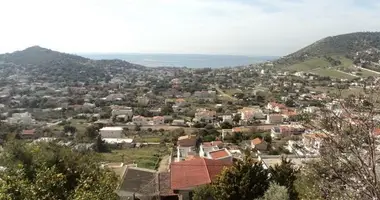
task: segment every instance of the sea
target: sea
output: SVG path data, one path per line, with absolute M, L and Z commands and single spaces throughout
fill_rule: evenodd
M 249 65 L 277 59 L 279 57 L 273 56 L 251 56 L 229 55 L 216 55 L 194 54 L 135 54 L 129 53 L 131 54 L 80 54 L 80 55 L 88 58 L 97 60 L 104 59 L 119 59 L 149 67 L 177 67 L 200 68 L 217 68 L 232 67 Z

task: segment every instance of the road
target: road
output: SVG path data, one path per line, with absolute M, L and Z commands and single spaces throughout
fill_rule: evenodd
M 215 84 L 214 86 L 215 90 L 223 96 L 224 96 L 234 101 L 237 101 L 238 99 L 234 97 L 232 97 L 232 96 L 227 94 L 220 89 L 218 85 Z
M 380 74 L 380 72 L 379 72 L 372 70 L 364 68 L 357 66 L 356 67 L 362 70 L 364 70 L 378 74 Z
M 349 73 L 339 70 L 335 70 L 337 71 L 351 76 L 358 77 L 360 76 Z

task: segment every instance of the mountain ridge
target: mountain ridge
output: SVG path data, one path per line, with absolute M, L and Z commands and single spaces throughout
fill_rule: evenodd
M 363 51 L 371 48 L 375 48 L 380 49 L 380 32 L 353 32 L 355 33 L 350 33 L 326 37 L 315 42 L 295 52 L 285 56 L 277 60 L 278 63 L 293 63 L 298 61 L 302 61 L 306 58 L 310 57 L 325 56 L 336 55 L 345 56 L 352 59 L 356 52 Z

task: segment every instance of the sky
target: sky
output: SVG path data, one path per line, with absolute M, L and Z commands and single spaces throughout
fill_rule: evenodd
M 55 50 L 71 53 L 185 53 L 208 54 L 253 55 L 283 56 L 291 53 L 320 39 L 329 36 L 352 32 L 365 31 L 380 31 L 380 1 L 376 0 L 0 0 L 0 53 L 11 52 L 24 49 L 30 46 L 36 45 Z

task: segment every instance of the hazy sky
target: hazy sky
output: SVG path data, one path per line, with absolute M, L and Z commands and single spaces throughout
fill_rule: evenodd
M 0 0 L 0 53 L 23 49 L 29 46 L 36 45 L 56 50 L 73 53 L 92 52 L 125 52 L 148 53 L 201 53 L 224 54 L 259 55 L 285 55 L 326 36 L 359 31 L 380 31 L 380 0 L 375 0 Z

